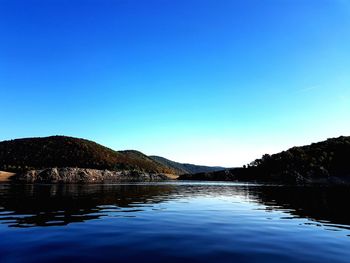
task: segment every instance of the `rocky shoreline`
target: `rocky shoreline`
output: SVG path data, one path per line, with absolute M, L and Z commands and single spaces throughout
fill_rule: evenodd
M 168 176 L 164 174 L 153 173 L 149 173 L 137 171 L 115 171 L 103 170 L 80 168 L 49 168 L 41 170 L 32 170 L 22 173 L 17 174 L 10 179 L 14 182 L 23 183 L 109 183 L 125 181 L 160 181 L 169 180 Z
M 321 170 L 317 172 L 310 172 L 304 174 L 292 169 L 288 170 L 283 170 L 280 172 L 273 174 L 257 167 L 252 167 L 248 168 L 236 168 L 213 172 L 192 174 L 186 174 L 179 176 L 178 180 L 192 180 L 215 181 L 230 181 L 239 182 L 262 183 L 272 184 L 295 185 L 350 185 L 350 176 L 347 174 L 333 174 L 331 175 L 324 170 Z

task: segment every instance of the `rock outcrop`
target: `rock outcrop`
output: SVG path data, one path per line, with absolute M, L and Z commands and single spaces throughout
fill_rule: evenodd
M 31 170 L 21 174 L 14 176 L 12 180 L 15 182 L 34 183 L 103 183 L 107 183 L 125 181 L 161 181 L 169 179 L 165 174 L 148 173 L 136 171 L 116 171 L 102 170 L 79 168 L 49 168 L 42 170 Z

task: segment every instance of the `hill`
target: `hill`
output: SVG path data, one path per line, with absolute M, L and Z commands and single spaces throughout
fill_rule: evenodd
M 147 169 L 152 171 L 161 169 L 164 173 L 174 174 L 179 175 L 184 173 L 180 170 L 173 167 L 167 166 L 140 152 L 135 150 L 123 150 L 125 151 L 121 151 L 117 152 L 120 153 L 121 157 L 119 161 L 119 167 L 124 169 L 128 169 L 136 167 L 137 168 L 142 168 L 146 167 Z
M 246 167 L 242 168 L 230 169 L 224 171 L 181 176 L 180 179 L 207 180 L 229 180 L 252 181 L 276 182 L 297 184 L 312 183 L 350 183 L 350 137 L 341 136 L 337 138 L 333 138 L 320 142 L 305 146 L 291 148 L 283 152 L 271 155 L 266 154 L 260 159 L 255 160 Z
M 174 162 L 163 157 L 157 156 L 149 156 L 149 157 L 167 167 L 169 167 L 169 169 L 174 169 L 180 172 L 180 174 L 189 174 L 206 172 L 210 172 L 222 170 L 227 169 L 223 167 L 218 167 L 204 166 L 191 164 Z
M 41 169 L 53 167 L 73 167 L 97 169 L 120 170 L 134 170 L 147 172 L 160 173 L 179 175 L 186 173 L 206 172 L 224 169 L 220 167 L 211 167 L 177 163 L 158 156 L 148 156 L 138 151 L 132 150 L 116 151 L 89 140 L 64 136 L 51 136 L 40 138 L 27 138 L 4 141 L 0 142 L 0 170 L 12 171 L 17 172 L 32 169 Z
M 143 171 L 147 172 L 180 174 L 176 170 L 166 167 L 143 154 L 135 151 L 124 151 L 118 152 L 91 141 L 77 138 L 62 136 L 52 136 L 41 138 L 32 138 L 18 139 L 0 142 L 0 170 L 11 171 L 21 171 L 31 169 L 38 169 L 54 167 L 73 167 L 102 169 L 117 170 L 126 169 Z

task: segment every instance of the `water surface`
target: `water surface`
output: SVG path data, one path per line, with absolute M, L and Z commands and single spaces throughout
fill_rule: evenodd
M 0 184 L 0 262 L 57 262 L 78 260 L 80 262 L 273 262 L 349 262 L 350 254 L 350 220 L 348 200 L 350 189 L 345 187 L 291 187 L 228 183 L 198 182 L 166 182 L 102 185 L 20 185 Z

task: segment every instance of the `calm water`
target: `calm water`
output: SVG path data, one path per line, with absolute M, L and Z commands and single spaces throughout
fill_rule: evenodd
M 187 183 L 171 182 L 162 183 L 103 185 L 18 185 L 0 184 L 0 262 L 70 262 L 74 260 L 79 262 L 256 262 L 350 262 L 350 235 L 349 188 L 284 187 L 227 183 Z

